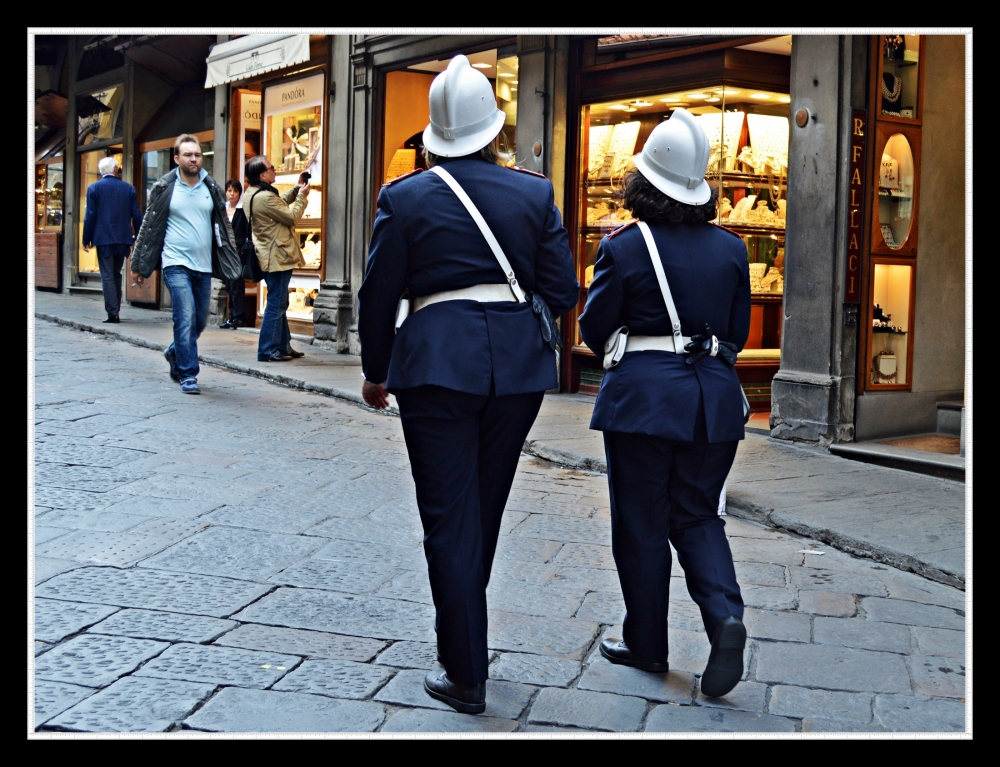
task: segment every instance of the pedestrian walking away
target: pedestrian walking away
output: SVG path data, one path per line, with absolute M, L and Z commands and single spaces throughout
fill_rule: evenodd
M 227 204 L 226 213 L 232 227 L 238 254 L 248 236 L 248 222 L 240 204 L 243 188 L 239 180 L 231 178 L 226 184 L 225 192 Z M 226 287 L 229 300 L 228 317 L 218 326 L 223 329 L 236 329 L 246 324 L 245 309 L 245 281 L 242 274 L 238 278 L 226 281 Z
M 241 275 L 241 266 L 229 220 L 226 214 L 224 192 L 202 167 L 203 159 L 200 143 L 194 135 L 182 134 L 174 144 L 174 160 L 178 167 L 161 178 L 151 189 L 145 217 L 137 238 L 130 265 L 133 281 L 139 285 L 160 267 L 172 301 L 173 341 L 164 353 L 170 367 L 170 377 L 179 383 L 182 393 L 200 394 L 197 378 L 199 371 L 197 340 L 207 324 L 212 276 L 227 282 Z
M 87 204 L 82 237 L 83 249 L 89 252 L 91 247 L 96 247 L 106 313 L 105 323 L 120 323 L 120 310 L 122 298 L 122 270 L 143 220 L 134 187 L 120 179 L 120 167 L 114 157 L 105 157 L 98 162 L 98 169 L 103 177 L 87 189 Z
M 291 336 L 286 314 L 289 303 L 288 291 L 293 269 L 305 266 L 294 225 L 304 214 L 310 189 L 308 182 L 309 174 L 304 172 L 299 176 L 298 183 L 281 195 L 272 185 L 275 179 L 275 168 L 265 156 L 250 158 L 245 165 L 245 174 L 248 186 L 254 188 L 244 196 L 242 206 L 249 223 L 257 256 L 267 289 L 267 300 L 261 324 L 258 351 L 258 361 L 286 361 L 306 355 L 291 348 Z
M 746 631 L 742 623 L 743 603 L 719 507 L 720 495 L 744 432 L 745 400 L 733 365 L 749 334 L 751 296 L 746 248 L 740 238 L 715 225 L 717 196 L 704 179 L 710 146 L 696 119 L 682 108 L 653 130 L 623 183 L 623 204 L 636 219 L 602 239 L 580 329 L 584 342 L 605 361 L 606 372 L 595 406 L 590 428 L 603 431 L 610 487 L 612 547 L 627 612 L 621 639 L 604 639 L 599 650 L 607 660 L 653 672 L 668 671 L 668 617 L 672 543 L 685 576 L 688 590 L 699 607 L 712 647 L 700 687 L 706 696 L 720 696 L 730 691 L 742 676 Z
M 539 174 L 498 166 L 497 137 L 505 122 L 488 79 L 459 54 L 432 83 L 429 95 L 430 124 L 423 133 L 424 155 L 430 171 L 413 173 L 390 182 L 380 192 L 364 282 L 358 295 L 364 400 L 375 409 L 387 407 L 389 391 L 396 396 L 416 490 L 436 619 L 438 657 L 442 667 L 428 673 L 423 684 L 428 694 L 465 713 L 484 711 L 488 660 L 486 594 L 501 521 L 525 438 L 537 414 L 545 391 L 557 385 L 554 350 L 559 338 L 552 318 L 575 306 L 579 293 L 568 242 L 549 181 Z

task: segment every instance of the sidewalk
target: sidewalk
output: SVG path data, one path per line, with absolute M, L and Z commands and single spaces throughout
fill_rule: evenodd
M 965 484 L 836 457 L 823 448 L 785 443 L 758 433 L 748 433 L 738 452 L 728 485 L 727 513 L 826 542 L 836 548 L 961 588 L 965 588 Z M 199 342 L 202 363 L 361 404 L 360 358 L 307 347 L 305 342 L 292 340 L 308 356 L 290 363 L 261 363 L 256 360 L 257 335 L 249 331 L 222 331 L 210 325 Z M 588 429 L 594 399 L 586 395 L 548 394 L 524 448 L 527 453 L 575 468 L 605 472 L 602 435 Z M 35 292 L 35 318 L 110 336 L 137 346 L 163 351 L 172 339 L 170 313 L 122 306 L 122 324 L 106 326 L 101 299 Z M 390 412 L 397 412 L 393 399 Z

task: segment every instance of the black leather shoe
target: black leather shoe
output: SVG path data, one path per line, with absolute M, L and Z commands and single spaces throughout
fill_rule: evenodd
M 284 353 L 293 358 L 301 358 L 306 355 L 302 352 L 296 350 L 290 349 Z
M 635 658 L 623 640 L 606 639 L 602 641 L 599 649 L 602 656 L 612 663 L 634 667 L 646 671 L 656 673 L 665 673 L 669 671 L 669 665 L 667 661 L 659 662 L 645 661 Z
M 258 357 L 258 361 L 265 362 L 277 362 L 290 361 L 293 357 L 280 353 L 275 353 L 268 357 Z
M 737 685 L 743 674 L 743 654 L 747 635 L 745 627 L 741 620 L 733 616 L 728 616 L 719 623 L 714 632 L 710 657 L 701 681 L 701 690 L 704 695 L 711 697 L 719 697 L 727 694 Z
M 111 323 L 115 324 L 120 323 L 120 319 L 118 315 L 109 315 L 102 323 Z
M 469 685 L 458 683 L 451 680 L 444 669 L 433 669 L 426 674 L 424 681 L 424 689 L 430 696 L 447 704 L 461 713 L 478 714 L 485 710 L 485 699 L 486 695 L 485 682 Z
M 219 325 L 219 329 L 236 329 L 239 327 L 243 326 L 243 322 L 237 318 L 229 318 Z

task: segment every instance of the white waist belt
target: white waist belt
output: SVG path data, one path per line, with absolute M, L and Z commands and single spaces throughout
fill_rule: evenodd
M 673 336 L 639 336 L 629 335 L 627 338 L 625 352 L 626 353 L 650 350 L 660 350 L 680 354 L 687 354 L 683 347 L 691 341 L 690 337 L 680 336 L 680 340 L 681 348 L 676 350 Z
M 518 298 L 514 294 L 510 285 L 506 283 L 500 284 L 482 284 L 456 290 L 441 292 L 413 299 L 413 313 L 429 305 L 445 301 L 468 300 L 484 303 L 491 302 L 517 302 Z

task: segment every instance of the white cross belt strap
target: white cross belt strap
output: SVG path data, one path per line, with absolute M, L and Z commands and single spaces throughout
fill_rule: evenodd
M 479 228 L 503 271 L 517 303 L 525 303 L 526 299 L 523 291 L 518 283 L 511 266 L 502 249 L 485 220 L 473 202 L 461 186 L 448 171 L 438 164 L 429 169 L 446 183 L 463 204 Z
M 662 265 L 657 248 L 648 224 L 643 221 L 639 221 L 638 226 L 644 238 L 672 326 L 672 335 L 670 339 L 672 348 L 668 350 L 678 354 L 688 353 L 684 350 L 685 344 L 690 343 L 690 338 L 682 335 L 679 317 Z M 631 348 L 634 339 L 630 337 L 626 352 L 640 350 Z M 668 337 L 634 337 L 646 339 L 662 338 L 667 341 Z M 657 348 L 651 346 L 645 348 Z
M 441 292 L 427 296 L 412 299 L 412 309 L 414 313 L 429 305 L 445 301 L 462 300 L 469 300 L 483 303 L 494 302 L 517 302 L 507 282 L 498 284 L 482 284 L 455 290 Z

